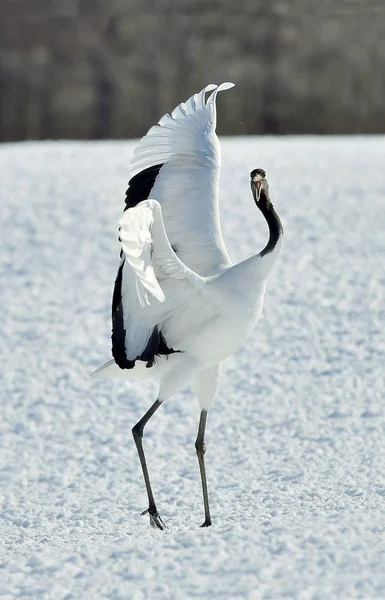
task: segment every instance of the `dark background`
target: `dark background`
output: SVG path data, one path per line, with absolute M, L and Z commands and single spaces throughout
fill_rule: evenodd
M 385 0 L 173 0 L 0 0 L 0 140 L 59 138 L 123 138 L 140 136 L 164 113 L 208 83 L 235 82 L 237 89 L 221 98 L 219 132 L 223 134 L 306 133 L 385 133 Z

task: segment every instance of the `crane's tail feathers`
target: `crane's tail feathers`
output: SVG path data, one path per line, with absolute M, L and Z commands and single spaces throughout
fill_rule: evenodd
M 116 369 L 119 369 L 114 360 L 110 360 L 91 373 L 90 376 L 91 379 L 97 379 L 105 377 L 114 376 Z
M 89 375 L 91 379 L 99 379 L 109 377 L 129 379 L 143 378 L 147 378 L 151 375 L 151 377 L 156 377 L 156 374 L 152 373 L 150 374 L 148 368 L 146 368 L 147 361 L 137 360 L 133 369 L 122 369 L 116 364 L 115 360 L 112 359 L 101 366 Z

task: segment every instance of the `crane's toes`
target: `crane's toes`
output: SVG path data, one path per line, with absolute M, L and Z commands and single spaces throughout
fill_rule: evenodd
M 150 517 L 150 524 L 153 528 L 163 530 L 168 527 L 166 525 L 158 513 L 157 510 L 147 509 L 141 513 L 141 516 L 146 514 L 148 513 Z
M 210 527 L 212 523 L 211 520 L 212 519 L 206 519 L 202 525 L 200 526 L 201 528 L 206 527 Z
M 150 523 L 153 528 L 163 530 L 168 528 L 158 513 L 154 514 L 156 515 L 150 515 Z

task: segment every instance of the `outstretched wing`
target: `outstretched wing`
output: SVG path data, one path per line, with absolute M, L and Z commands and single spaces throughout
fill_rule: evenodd
M 162 322 L 172 315 L 173 310 L 187 299 L 191 290 L 203 288 L 204 280 L 180 261 L 171 247 L 165 231 L 159 202 L 152 200 L 147 200 L 124 212 L 119 222 L 119 238 L 121 243 L 122 259 L 115 285 L 112 314 L 113 321 L 112 350 L 115 361 L 121 368 L 133 368 L 137 359 L 145 361 L 151 366 L 157 354 L 169 354 L 178 350 L 169 347 L 162 331 Z M 166 296 L 161 286 L 167 290 Z
M 155 198 L 161 205 L 164 224 L 168 238 L 172 247 L 184 263 L 202 275 L 214 274 L 230 265 L 230 259 L 225 249 L 220 226 L 218 199 L 218 190 L 220 166 L 220 147 L 216 132 L 216 99 L 218 92 L 234 87 L 232 83 L 224 83 L 219 86 L 211 84 L 174 109 L 171 114 L 165 114 L 155 126 L 151 127 L 147 134 L 139 142 L 131 162 L 131 177 L 126 196 L 127 209 L 148 198 Z M 212 92 L 206 102 L 206 92 Z

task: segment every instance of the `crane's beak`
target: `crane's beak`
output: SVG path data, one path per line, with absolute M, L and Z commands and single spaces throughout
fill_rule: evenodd
M 253 179 L 253 181 L 255 185 L 256 191 L 256 201 L 259 201 L 260 197 L 260 193 L 262 185 L 262 181 L 263 181 L 262 177 L 258 174 Z

